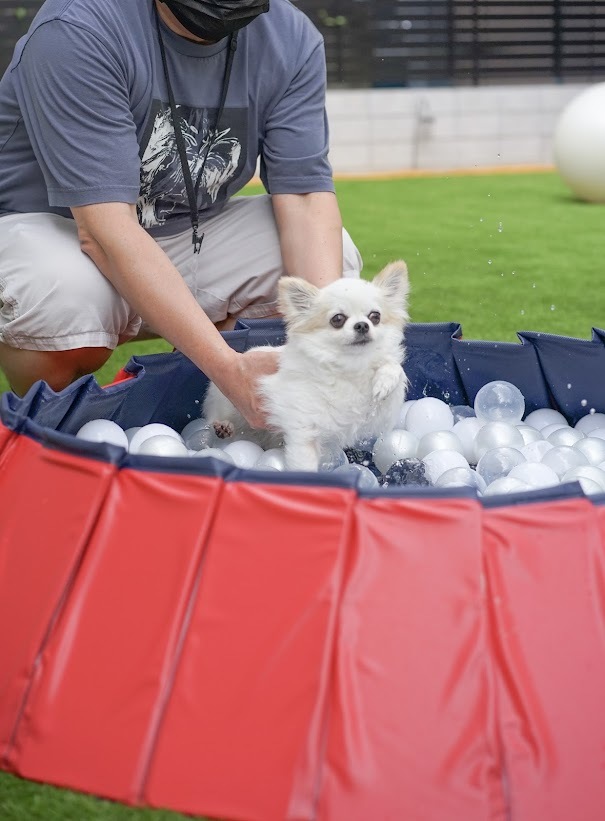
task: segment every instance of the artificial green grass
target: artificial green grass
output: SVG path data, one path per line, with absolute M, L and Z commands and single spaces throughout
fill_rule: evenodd
M 516 341 L 516 330 L 534 330 L 584 338 L 589 337 L 591 326 L 605 326 L 605 288 L 603 284 L 605 249 L 605 206 L 576 202 L 555 173 L 460 177 L 414 178 L 384 181 L 339 181 L 338 194 L 344 221 L 365 259 L 364 275 L 370 277 L 388 262 L 399 257 L 408 261 L 412 289 L 410 312 L 413 322 L 461 322 L 466 338 Z M 5 821 L 162 821 L 185 818 L 176 814 L 132 809 L 0 774 L 0 820 Z M 132 355 L 171 350 L 166 342 L 130 343 L 118 349 L 96 377 L 104 385 Z M 0 374 L 0 390 L 7 387 Z M 250 194 L 260 189 L 248 188 Z
M 70 791 L 23 780 L 5 773 L 0 773 L 0 821 L 192 821 L 193 817 L 163 810 L 133 809 L 117 803 Z
M 461 322 L 465 338 L 516 341 L 518 330 L 533 330 L 589 339 L 591 328 L 605 326 L 605 206 L 576 201 L 556 173 L 537 173 L 409 178 L 389 180 L 339 181 L 337 187 L 343 220 L 365 259 L 364 276 L 370 277 L 391 260 L 403 257 L 409 265 L 411 285 L 410 315 L 413 322 Z M 171 350 L 165 341 L 133 343 L 120 347 L 96 376 L 101 384 L 107 383 L 131 355 Z M 261 189 L 250 185 L 246 193 L 258 193 Z M 0 390 L 8 388 L 0 373 Z

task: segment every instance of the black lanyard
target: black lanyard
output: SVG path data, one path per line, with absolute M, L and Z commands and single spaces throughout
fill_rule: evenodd
M 218 135 L 220 123 L 224 110 L 234 58 L 237 47 L 237 31 L 230 35 L 230 39 L 219 108 L 215 125 L 209 136 L 208 145 L 198 174 L 194 185 L 187 157 L 185 143 L 173 93 L 169 78 L 166 55 L 157 8 L 154 3 L 156 25 L 169 102 L 174 133 L 189 204 L 191 222 L 193 233 L 192 242 L 195 254 L 200 252 L 204 234 L 198 235 L 199 228 L 197 198 L 199 188 L 210 152 L 213 147 Z

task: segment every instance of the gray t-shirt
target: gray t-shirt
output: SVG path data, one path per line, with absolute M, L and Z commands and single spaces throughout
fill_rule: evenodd
M 136 203 L 141 224 L 154 235 L 171 235 L 190 225 L 189 204 L 174 134 L 151 0 L 46 0 L 26 36 L 18 42 L 12 61 L 0 83 L 0 213 L 49 212 L 71 217 L 69 207 L 111 201 Z M 328 130 L 325 109 L 325 57 L 321 35 L 303 13 L 286 0 L 271 0 L 271 7 L 240 32 L 219 135 L 209 150 L 197 198 L 201 221 L 218 213 L 227 201 L 253 177 L 260 155 L 262 180 L 269 193 L 303 193 L 334 190 L 328 155 Z M 161 23 L 169 73 L 194 181 L 200 169 L 217 116 L 228 50 L 228 38 L 206 47 L 177 36 Z

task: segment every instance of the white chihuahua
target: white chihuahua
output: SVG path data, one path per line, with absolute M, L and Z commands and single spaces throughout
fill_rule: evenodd
M 402 368 L 404 355 L 403 334 L 407 320 L 408 272 L 405 262 L 398 261 L 390 264 L 370 282 L 362 279 L 343 278 L 321 289 L 298 277 L 283 277 L 279 283 L 279 306 L 286 322 L 287 342 L 279 348 L 278 372 L 261 378 L 259 390 L 271 429 L 267 431 L 253 431 L 238 411 L 214 385 L 210 383 L 203 405 L 203 417 L 212 423 L 219 437 L 251 438 L 267 449 L 284 444 L 286 467 L 291 470 L 317 471 L 323 447 L 327 445 L 349 446 L 392 430 L 405 397 L 407 378 Z

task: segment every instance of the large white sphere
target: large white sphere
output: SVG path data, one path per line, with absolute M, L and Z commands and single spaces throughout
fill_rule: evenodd
M 464 454 L 463 446 L 457 435 L 451 430 L 443 430 L 439 431 L 434 431 L 426 434 L 419 440 L 416 456 L 420 459 L 435 450 L 456 450 Z
M 584 90 L 567 105 L 560 116 L 555 128 L 553 142 L 554 162 L 562 178 L 578 198 L 588 201 L 605 203 L 605 100 L 605 83 L 598 83 Z
M 183 442 L 173 436 L 164 434 L 159 434 L 146 438 L 141 442 L 136 451 L 137 455 L 147 455 L 167 457 L 189 456 L 189 450 Z
M 161 423 L 149 423 L 138 430 L 132 437 L 129 444 L 129 449 L 130 453 L 135 454 L 139 452 L 139 448 L 145 440 L 154 436 L 162 435 L 171 436 L 182 443 L 182 438 L 178 432 L 169 426 Z
M 483 386 L 476 395 L 474 403 L 474 409 L 477 417 L 487 422 L 505 422 L 515 424 L 520 422 L 525 412 L 525 402 L 523 394 L 516 386 L 509 382 L 502 380 L 495 380 Z
M 469 464 L 463 455 L 459 452 L 455 450 L 436 450 L 426 455 L 422 460 L 425 467 L 426 476 L 433 485 L 442 474 L 451 469 L 459 467 L 468 468 Z
M 509 424 L 502 422 L 487 422 L 477 433 L 474 444 L 475 452 L 475 456 L 477 461 L 482 457 L 485 452 L 494 448 L 505 447 L 515 448 L 521 450 L 524 446 L 524 441 L 522 435 L 514 425 Z
M 406 430 L 395 429 L 386 434 L 379 437 L 376 442 L 373 449 L 373 460 L 378 469 L 384 474 L 396 462 L 403 459 L 415 457 L 417 452 L 418 444 L 418 438 L 413 434 Z
M 454 421 L 451 409 L 444 401 L 431 397 L 426 397 L 417 400 L 409 410 L 406 417 L 406 429 L 411 432 L 420 439 L 424 434 L 435 431 L 449 430 L 454 426 Z
M 587 414 L 579 419 L 574 427 L 583 433 L 587 436 L 591 435 L 593 431 L 605 428 L 605 414 L 596 412 Z
M 254 442 L 247 440 L 237 440 L 224 446 L 222 450 L 231 457 L 238 467 L 248 469 L 254 467 L 264 452 L 262 448 Z

